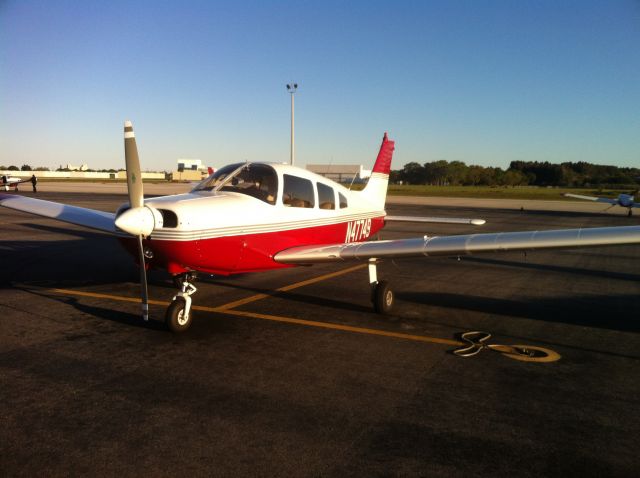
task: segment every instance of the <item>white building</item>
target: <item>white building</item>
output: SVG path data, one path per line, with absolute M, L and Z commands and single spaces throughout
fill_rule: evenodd
M 181 158 L 177 160 L 177 169 L 171 173 L 173 180 L 182 181 L 199 181 L 205 178 L 208 174 L 207 167 L 202 165 L 202 161 L 199 159 L 193 159 Z
M 202 169 L 202 161 L 199 159 L 190 159 L 182 158 L 177 160 L 178 165 L 177 170 L 180 171 L 198 171 Z
M 87 164 L 86 163 L 79 166 L 76 166 L 68 163 L 65 168 L 71 171 L 87 171 L 89 168 Z

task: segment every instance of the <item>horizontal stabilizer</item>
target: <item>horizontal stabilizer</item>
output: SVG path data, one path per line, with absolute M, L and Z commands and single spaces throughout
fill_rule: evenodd
M 454 218 L 438 217 L 428 217 L 406 216 L 389 216 L 385 216 L 385 222 L 406 222 L 429 223 L 437 223 L 460 224 L 482 225 L 487 222 L 483 219 Z
M 114 224 L 115 214 L 101 211 L 32 198 L 7 194 L 0 194 L 0 205 L 8 208 L 62 221 L 114 234 L 117 232 Z
M 294 264 L 305 264 L 354 260 L 366 260 L 372 258 L 394 258 L 424 256 L 457 256 L 488 252 L 493 252 L 614 245 L 640 243 L 640 226 L 596 228 L 514 232 L 425 237 L 417 238 L 319 246 L 303 246 L 290 248 L 275 255 L 274 260 L 279 263 Z

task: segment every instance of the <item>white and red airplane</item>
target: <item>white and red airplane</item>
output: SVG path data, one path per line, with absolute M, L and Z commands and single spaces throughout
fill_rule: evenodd
M 362 191 L 352 191 L 322 176 L 286 164 L 256 163 L 233 164 L 218 170 L 188 193 L 144 200 L 136 141 L 131 122 L 125 122 L 125 153 L 129 202 L 111 213 L 19 196 L 0 194 L 0 205 L 118 235 L 127 248 L 139 258 L 141 276 L 143 318 L 148 321 L 146 269 L 150 267 L 163 268 L 173 275 L 179 290 L 166 311 L 165 320 L 170 330 L 177 332 L 186 330 L 192 322 L 191 296 L 196 290 L 193 284 L 196 271 L 225 275 L 266 270 L 324 262 L 367 261 L 374 308 L 381 313 L 389 312 L 394 302 L 394 295 L 386 280 L 378 281 L 376 264 L 379 259 L 418 256 L 456 256 L 485 252 L 640 243 L 640 226 L 634 226 L 423 237 L 397 240 L 367 241 L 390 220 L 419 220 L 423 222 L 482 224 L 483 220 L 448 218 L 415 218 L 387 216 L 384 208 L 394 145 L 385 135 L 368 183 Z
M 10 188 L 13 187 L 15 191 L 18 191 L 18 185 L 24 183 L 31 182 L 32 180 L 31 178 L 25 179 L 3 175 L 2 175 L 0 179 L 2 186 L 5 191 L 9 191 Z

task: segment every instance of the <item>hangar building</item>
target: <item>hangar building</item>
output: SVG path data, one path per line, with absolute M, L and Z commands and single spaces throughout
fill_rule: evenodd
M 340 183 L 362 182 L 365 179 L 371 175 L 371 170 L 365 170 L 362 165 L 327 164 L 308 164 L 306 169 Z

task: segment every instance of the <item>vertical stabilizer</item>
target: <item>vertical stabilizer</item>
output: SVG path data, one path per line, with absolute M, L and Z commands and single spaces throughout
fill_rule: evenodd
M 395 146 L 395 142 L 388 139 L 387 134 L 385 132 L 379 152 L 370 177 L 366 187 L 361 192 L 363 197 L 380 209 L 384 209 L 393 153 Z

